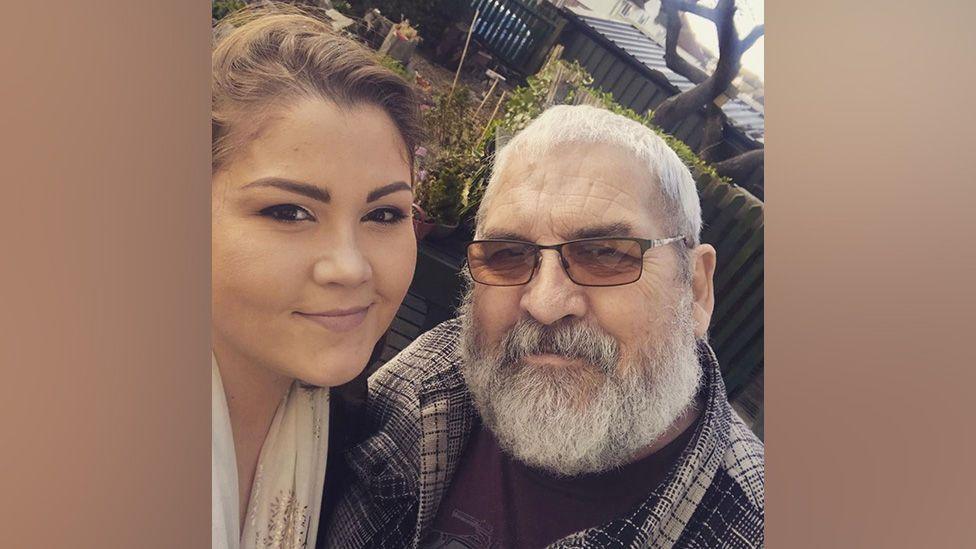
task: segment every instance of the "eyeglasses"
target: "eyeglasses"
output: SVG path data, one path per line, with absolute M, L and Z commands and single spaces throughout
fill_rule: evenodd
M 643 257 L 647 250 L 684 240 L 684 235 L 654 240 L 632 238 L 586 238 L 553 245 L 542 245 L 514 240 L 476 240 L 467 245 L 468 268 L 473 280 L 482 284 L 494 286 L 515 286 L 527 284 L 533 277 L 541 261 L 541 251 L 550 249 L 559 252 L 562 267 L 571 281 L 582 286 L 615 286 L 633 283 L 641 278 L 643 267 Z

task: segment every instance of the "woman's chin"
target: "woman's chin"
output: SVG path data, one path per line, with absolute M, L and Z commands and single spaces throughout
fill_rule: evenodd
M 300 369 L 296 376 L 301 381 L 307 384 L 323 387 L 333 387 L 347 383 L 356 378 L 367 366 L 371 352 L 361 353 L 336 353 L 332 352 L 309 360 Z
M 363 370 L 359 370 L 349 375 L 338 376 L 333 373 L 322 375 L 313 374 L 308 376 L 303 376 L 298 380 L 305 384 L 323 388 L 329 388 L 339 386 L 347 383 L 353 380 Z

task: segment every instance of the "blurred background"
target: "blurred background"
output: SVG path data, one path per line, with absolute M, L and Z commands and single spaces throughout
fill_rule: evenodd
M 764 8 L 762 0 L 317 0 L 295 3 L 376 52 L 380 61 L 416 85 L 423 95 L 428 141 L 417 150 L 416 227 L 423 239 L 413 284 L 386 337 L 377 347 L 367 375 L 429 328 L 451 317 L 459 301 L 465 245 L 473 236 L 473 219 L 489 176 L 494 152 L 542 110 L 557 103 L 599 105 L 643 123 L 661 135 L 691 170 L 699 188 L 703 212 L 703 239 L 719 252 L 715 278 L 716 303 L 709 338 L 721 365 L 731 403 L 762 439 L 763 435 L 764 309 Z M 239 0 L 212 1 L 214 40 L 228 29 L 222 18 L 248 4 Z

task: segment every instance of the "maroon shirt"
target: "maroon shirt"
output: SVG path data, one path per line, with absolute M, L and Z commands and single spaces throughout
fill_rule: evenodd
M 503 453 L 491 431 L 476 423 L 452 482 L 440 505 L 430 532 L 425 535 L 420 546 L 424 549 L 447 548 L 540 548 L 575 532 L 603 524 L 627 514 L 648 497 L 678 458 L 695 430 L 693 425 L 665 447 L 642 460 L 608 472 L 561 478 L 527 466 Z

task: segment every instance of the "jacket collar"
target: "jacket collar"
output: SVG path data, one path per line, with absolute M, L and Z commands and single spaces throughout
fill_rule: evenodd
M 666 546 L 663 540 L 677 539 L 701 501 L 705 488 L 711 483 L 730 445 L 731 408 L 728 402 L 724 383 L 717 359 L 712 348 L 705 342 L 700 342 L 698 348 L 699 361 L 703 369 L 703 386 L 705 406 L 694 435 L 676 465 L 642 505 L 651 509 L 648 518 L 637 541 L 645 538 L 655 546 Z
M 355 473 L 369 488 L 374 497 L 384 500 L 417 499 L 420 505 L 418 525 L 427 526 L 436 514 L 438 503 L 454 472 L 464 445 L 448 443 L 448 435 L 461 441 L 466 441 L 477 413 L 459 368 L 460 354 L 455 341 L 433 360 L 427 363 L 428 370 L 416 385 L 416 401 L 412 402 L 413 409 L 405 411 L 412 424 L 408 427 L 415 432 L 406 440 L 420 440 L 416 447 L 404 447 L 383 430 L 373 434 L 366 443 L 354 446 L 347 453 L 346 460 Z M 451 320 L 434 329 L 457 330 L 460 322 Z
M 418 499 L 418 513 L 415 531 L 414 546 L 419 546 L 420 537 L 434 521 L 441 500 L 448 487 L 459 462 L 477 413 L 460 369 L 460 355 L 458 349 L 454 348 L 444 366 L 425 378 L 421 385 L 419 396 L 421 427 L 420 462 L 420 477 Z
M 596 543 L 606 538 L 606 533 L 611 530 L 622 547 L 670 547 L 688 523 L 720 466 L 724 456 L 730 445 L 731 408 L 727 400 L 724 383 L 714 351 L 706 342 L 699 342 L 697 352 L 703 372 L 702 389 L 704 408 L 695 428 L 696 430 L 684 451 L 666 476 L 641 504 L 630 514 L 614 520 L 607 524 L 585 530 L 556 543 L 551 547 L 574 547 Z
M 439 504 L 448 487 L 459 462 L 477 414 L 460 370 L 460 355 L 455 343 L 429 364 L 431 368 L 416 386 L 416 408 L 408 411 L 414 440 L 419 440 L 418 444 L 405 449 L 382 431 L 371 437 L 369 444 L 353 447 L 347 456 L 349 465 L 378 500 L 416 500 L 418 509 L 413 546 L 419 546 L 420 535 L 429 528 L 436 516 Z M 613 528 L 618 539 L 631 539 L 631 547 L 668 545 L 661 540 L 677 539 L 683 526 L 687 523 L 719 467 L 729 445 L 731 413 L 718 363 L 713 350 L 706 342 L 698 344 L 699 362 L 703 368 L 702 388 L 705 405 L 693 436 L 677 463 L 643 503 L 632 513 L 608 524 L 583 531 L 562 541 L 576 543 L 591 539 L 602 539 L 607 527 Z

